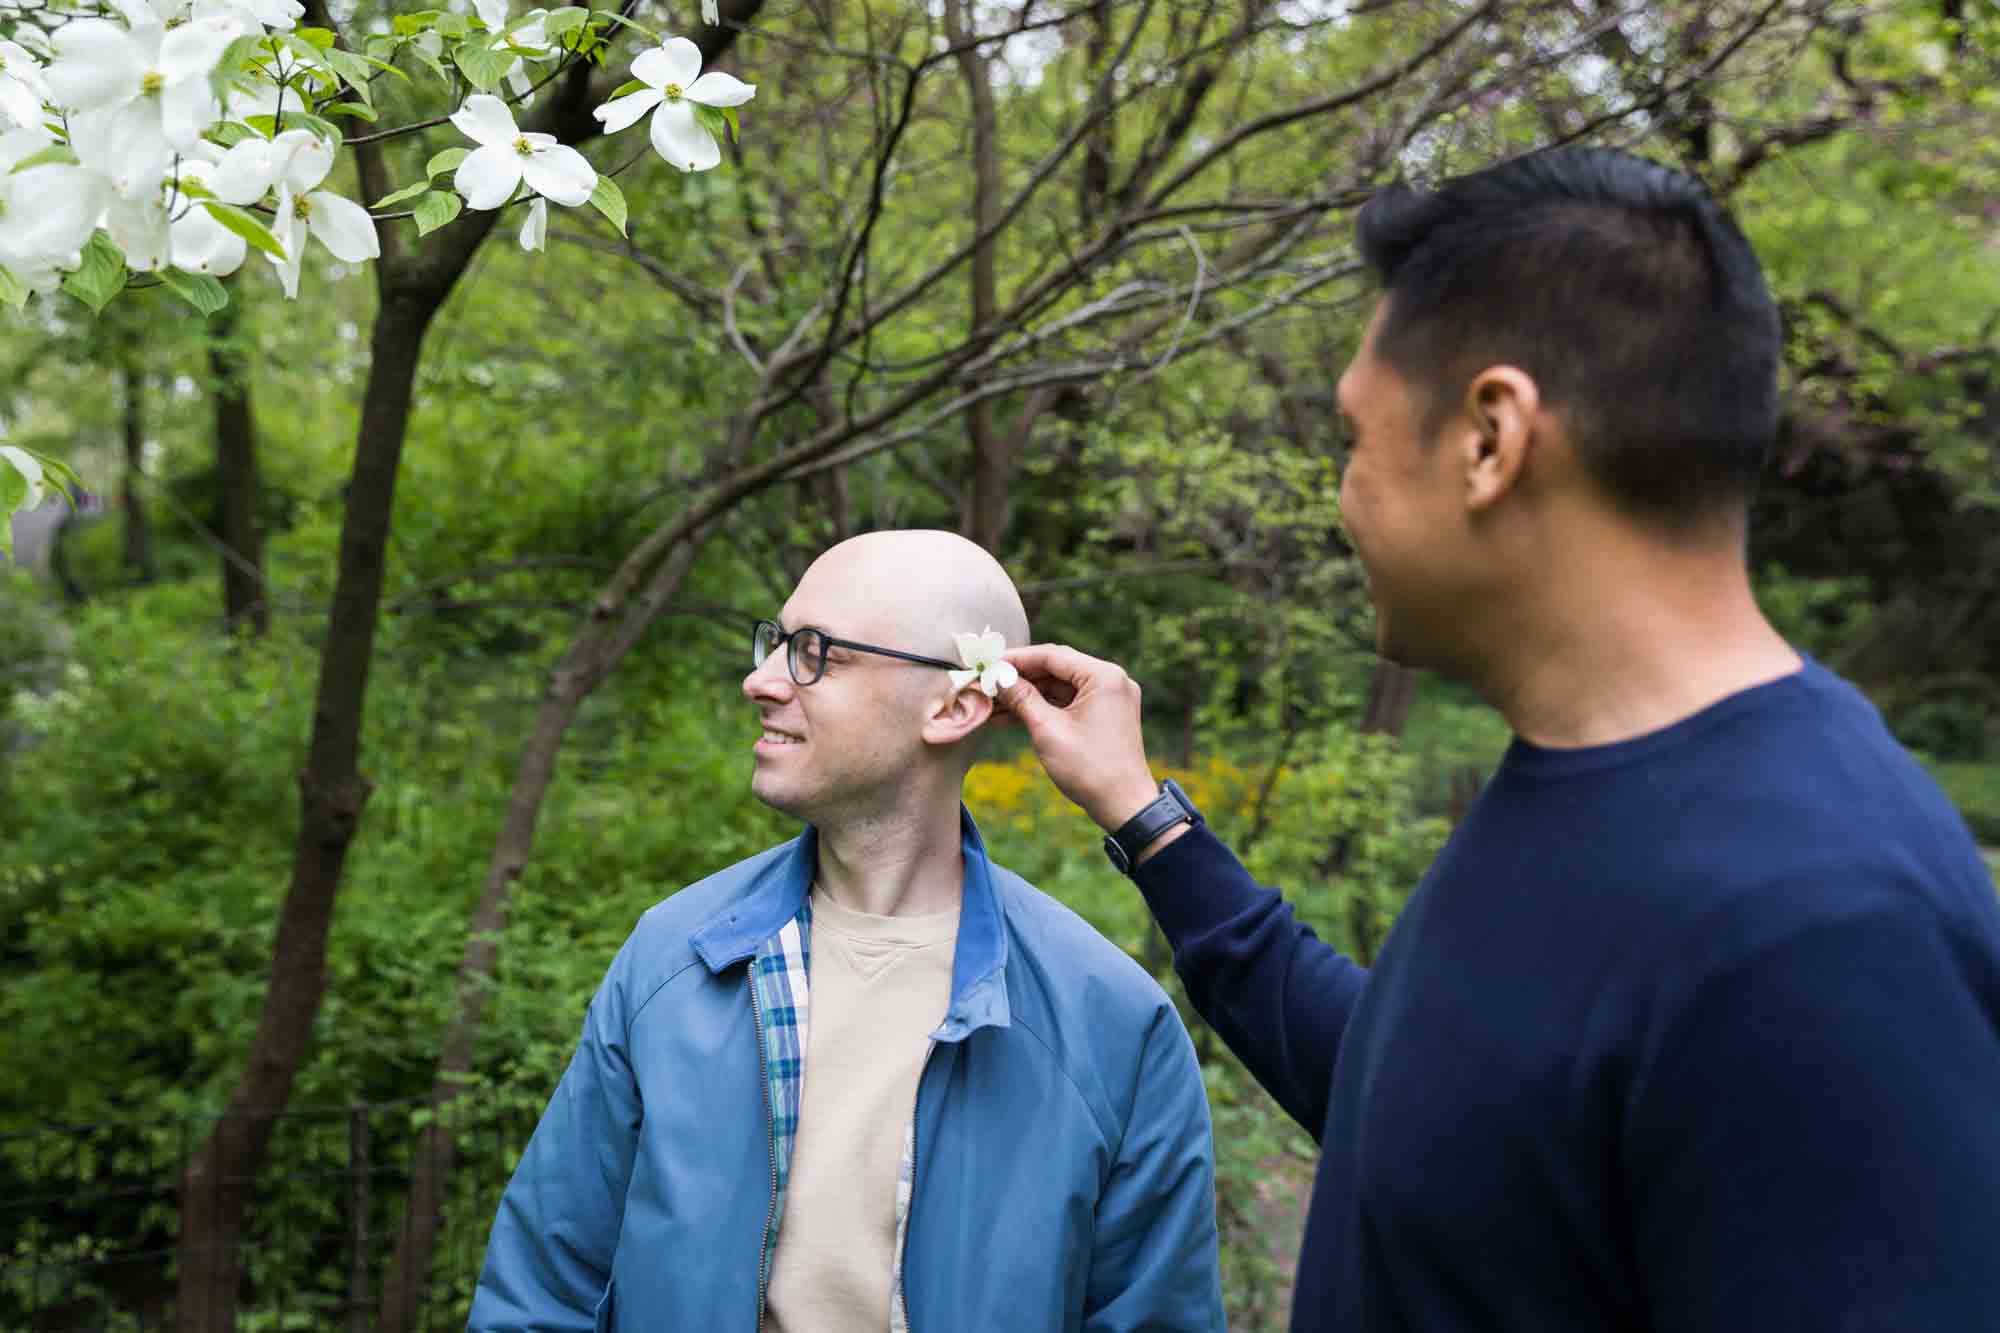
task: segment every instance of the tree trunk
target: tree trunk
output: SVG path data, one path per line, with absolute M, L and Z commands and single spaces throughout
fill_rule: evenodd
M 1415 672 L 1384 659 L 1378 658 L 1370 680 L 1368 696 L 1360 729 L 1363 733 L 1378 733 L 1400 738 L 1416 693 L 1418 676 Z
M 433 1115 L 415 1151 L 404 1218 L 382 1291 L 377 1333 L 409 1333 L 421 1313 L 436 1245 L 445 1194 L 456 1159 L 456 1136 L 449 1107 L 471 1070 L 513 887 L 531 855 L 540 808 L 554 779 L 562 743 L 581 705 L 638 641 L 676 595 L 725 499 L 708 507 L 707 518 L 686 517 L 640 542 L 592 603 L 588 617 L 551 675 L 519 766 L 458 971 L 458 1010 L 442 1041 L 431 1097 Z M 697 38 L 705 64 L 716 60 L 760 9 L 763 0 L 736 0 L 723 6 L 723 25 L 703 27 Z M 732 467 L 749 445 L 748 433 L 733 433 L 727 454 Z
M 326 984 L 326 944 L 344 860 L 370 790 L 359 768 L 360 730 L 383 581 L 397 472 L 408 423 L 414 379 L 426 330 L 494 225 L 497 211 L 467 214 L 430 238 L 422 255 L 407 254 L 403 232 L 385 229 L 376 269 L 379 303 L 338 558 L 338 573 L 322 655 L 310 749 L 300 781 L 302 816 L 291 883 L 283 903 L 259 1027 L 228 1110 L 182 1172 L 177 1324 L 181 1333 L 222 1333 L 233 1328 L 241 1268 L 238 1252 L 251 1186 L 304 1055 Z M 523 128 L 577 143 L 602 131 L 590 108 L 604 100 L 588 64 L 579 64 L 558 82 Z M 761 6 L 761 0 L 729 0 L 723 29 L 703 29 L 704 58 L 712 59 Z M 389 190 L 385 166 L 372 146 L 355 154 L 365 197 L 379 197 Z M 317 27 L 336 28 L 325 0 L 306 0 L 306 20 Z
M 957 58 L 972 108 L 972 146 L 974 171 L 973 224 L 975 235 L 991 232 L 999 219 L 1000 195 L 997 155 L 997 118 L 988 61 L 969 41 L 972 27 L 969 0 L 947 0 L 944 11 L 946 35 L 959 49 Z M 966 426 L 971 455 L 972 482 L 961 526 L 966 536 L 996 554 L 1005 529 L 1014 440 L 996 426 L 993 401 L 988 398 L 966 409 Z M 996 261 L 997 233 L 975 247 L 971 262 L 971 323 L 974 336 L 989 332 L 997 310 Z
M 122 426 L 125 465 L 121 503 L 125 518 L 124 539 L 124 564 L 129 574 L 138 582 L 151 582 L 156 574 L 145 505 L 140 490 L 143 474 L 144 424 L 144 375 L 129 361 L 120 369 L 123 405 Z
M 269 606 L 264 587 L 261 538 L 257 520 L 258 490 L 257 460 L 248 360 L 240 341 L 240 309 L 233 299 L 217 316 L 208 348 L 214 400 L 221 564 L 225 624 L 232 629 L 248 623 L 254 636 L 262 637 L 269 628 Z
M 415 1327 L 429 1279 L 446 1189 L 456 1158 L 456 1134 L 447 1109 L 470 1073 L 513 887 L 531 855 L 540 809 L 556 775 L 561 745 L 583 702 L 610 673 L 679 590 L 700 549 L 704 532 L 698 528 L 679 543 L 654 575 L 643 598 L 627 615 L 609 594 L 593 603 L 593 613 L 551 674 L 519 766 L 458 973 L 458 1011 L 443 1041 L 432 1092 L 433 1117 L 416 1150 L 402 1231 L 384 1283 L 377 1333 L 405 1333 Z
M 381 593 L 397 473 L 423 335 L 444 293 L 411 296 L 390 290 L 385 280 L 383 305 L 374 326 L 371 360 L 339 548 L 337 578 L 321 661 L 307 765 L 299 775 L 301 817 L 291 881 L 281 909 L 262 1013 L 245 1065 L 223 1117 L 183 1170 L 177 1320 L 181 1333 L 225 1333 L 234 1328 L 241 1269 L 239 1250 L 250 1193 L 279 1111 L 286 1105 L 326 987 L 326 941 L 344 860 L 371 788 L 359 767 L 360 729 Z

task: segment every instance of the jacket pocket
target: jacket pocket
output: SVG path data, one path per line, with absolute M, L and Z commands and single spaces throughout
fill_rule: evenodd
M 605 1291 L 597 1304 L 594 1314 L 594 1333 L 610 1333 L 615 1327 L 614 1285 L 608 1282 Z

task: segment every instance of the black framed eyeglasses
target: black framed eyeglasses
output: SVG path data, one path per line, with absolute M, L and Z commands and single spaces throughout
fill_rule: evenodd
M 816 683 L 824 672 L 828 649 L 837 647 L 949 670 L 960 669 L 961 664 L 893 649 L 833 637 L 816 628 L 804 627 L 787 632 L 771 620 L 758 620 L 753 631 L 753 667 L 760 667 L 782 644 L 786 649 L 786 664 L 792 680 L 802 688 Z

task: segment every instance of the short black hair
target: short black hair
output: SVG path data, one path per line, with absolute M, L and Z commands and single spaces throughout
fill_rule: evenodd
M 1360 254 L 1385 283 L 1386 307 L 1375 345 L 1381 358 L 1431 402 L 1433 430 L 1472 376 L 1490 364 L 1513 364 L 1532 376 L 1598 483 L 1629 514 L 1676 533 L 1744 512 L 1765 465 L 1778 424 L 1779 317 L 1754 252 L 1734 221 L 1699 181 L 1681 172 L 1621 150 L 1570 147 L 1541 151 L 1425 189 L 1397 187 L 1378 192 L 1358 214 Z

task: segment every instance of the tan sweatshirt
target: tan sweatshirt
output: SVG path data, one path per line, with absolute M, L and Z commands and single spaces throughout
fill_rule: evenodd
M 815 890 L 812 900 L 809 1027 L 799 1119 L 767 1301 L 769 1326 L 778 1333 L 885 1333 L 889 1326 L 898 1176 L 905 1137 L 930 1037 L 947 1009 L 959 913 L 884 918 L 851 911 Z

